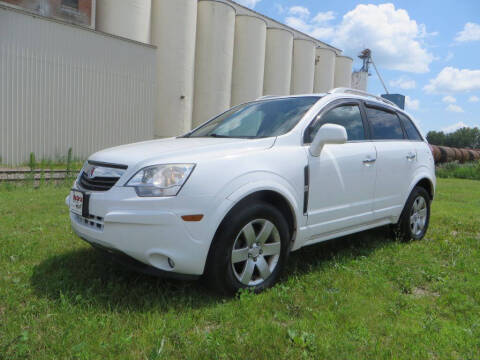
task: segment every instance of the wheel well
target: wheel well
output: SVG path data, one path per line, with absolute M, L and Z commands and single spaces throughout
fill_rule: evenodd
M 420 180 L 416 185 L 417 186 L 423 187 L 428 193 L 430 195 L 430 199 L 433 200 L 434 194 L 433 188 L 433 184 L 431 182 L 428 178 L 424 178 Z
M 296 220 L 295 213 L 290 204 L 288 200 L 282 195 L 277 192 L 269 190 L 261 190 L 263 191 L 258 191 L 247 196 L 241 200 L 230 210 L 229 214 L 237 208 L 237 207 L 242 206 L 251 201 L 263 201 L 268 203 L 272 205 L 278 209 L 282 214 L 287 222 L 289 230 L 290 237 L 293 241 L 295 235 L 296 225 Z
M 221 230 L 225 220 L 239 207 L 244 206 L 248 206 L 248 203 L 254 201 L 264 201 L 276 207 L 284 216 L 287 222 L 291 241 L 295 238 L 296 224 L 296 220 L 295 213 L 287 199 L 277 192 L 269 190 L 263 190 L 251 194 L 242 199 L 232 207 L 228 213 L 224 217 L 216 230 L 213 240 L 208 253 L 204 272 L 207 267 L 211 260 L 210 261 L 212 250 L 212 245 L 219 231 Z

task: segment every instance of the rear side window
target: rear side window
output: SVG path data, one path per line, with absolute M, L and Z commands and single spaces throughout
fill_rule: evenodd
M 404 115 L 400 113 L 398 113 L 398 117 L 399 116 L 401 120 L 409 140 L 418 140 L 422 141 L 422 138 L 416 127 L 414 125 L 411 120 Z
M 400 122 L 399 118 L 394 114 L 386 111 L 375 108 L 366 107 L 367 115 L 370 124 L 372 135 L 372 140 L 387 140 L 404 139 L 404 134 Z
M 340 125 L 345 127 L 349 141 L 358 140 L 365 140 L 365 135 L 364 128 L 359 106 L 354 104 L 347 105 L 341 105 L 321 115 L 315 123 L 311 127 L 305 142 L 310 144 L 321 126 L 328 123 Z

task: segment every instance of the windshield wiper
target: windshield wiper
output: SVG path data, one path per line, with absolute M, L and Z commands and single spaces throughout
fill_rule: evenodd
M 212 133 L 206 136 L 210 137 L 223 138 L 231 138 L 230 136 L 222 135 L 214 133 Z

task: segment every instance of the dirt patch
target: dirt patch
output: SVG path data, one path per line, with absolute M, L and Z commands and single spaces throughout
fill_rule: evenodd
M 429 296 L 434 297 L 438 297 L 441 295 L 437 292 L 434 292 L 424 288 L 420 287 L 417 287 L 412 290 L 412 295 L 417 298 L 418 298 Z

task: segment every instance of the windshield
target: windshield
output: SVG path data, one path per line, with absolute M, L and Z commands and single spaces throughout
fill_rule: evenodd
M 273 99 L 264 100 L 243 104 L 233 108 L 206 123 L 196 130 L 186 135 L 186 137 L 217 137 L 240 138 L 257 138 L 278 136 L 286 133 L 292 129 L 299 121 L 302 117 L 321 97 L 316 96 L 310 96 L 306 97 L 300 97 Z

